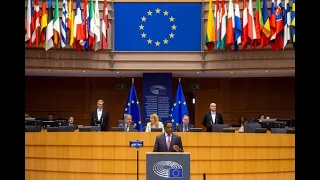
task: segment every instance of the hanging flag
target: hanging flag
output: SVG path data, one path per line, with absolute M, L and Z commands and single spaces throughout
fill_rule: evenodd
M 246 4 L 246 0 L 243 0 L 243 11 L 242 26 L 243 27 L 242 32 L 241 39 L 242 37 L 242 50 L 245 50 L 247 48 L 248 38 L 248 9 Z
M 32 43 L 35 43 L 37 48 L 39 47 L 39 35 L 40 19 L 40 9 L 38 0 L 35 0 L 34 9 L 34 26 L 35 26 L 33 30 L 32 37 Z
M 28 45 L 30 48 L 32 45 L 32 32 L 34 28 L 33 25 L 33 12 L 32 1 L 30 0 L 28 0 L 27 11 L 27 32 L 25 36 L 25 41 Z
M 89 7 L 88 0 L 84 0 L 84 12 L 83 10 L 84 14 L 83 13 L 84 17 L 84 26 L 85 40 L 84 49 L 88 51 L 89 49 L 89 41 L 88 34 L 90 27 L 90 23 L 88 23 L 89 21 Z
M 215 15 L 216 17 L 215 25 L 216 29 L 216 50 L 219 51 L 221 43 L 221 10 L 219 8 L 219 1 L 216 1 L 215 7 L 216 7 Z
M 234 21 L 235 25 L 234 42 L 234 51 L 238 51 L 238 47 L 241 43 L 241 37 L 242 31 L 240 15 L 240 11 L 239 4 L 238 0 L 236 0 L 235 9 L 235 16 Z
M 255 21 L 256 38 L 257 39 L 254 39 L 251 45 L 254 48 L 260 45 L 261 43 L 261 32 L 263 28 L 263 21 L 261 8 L 261 4 L 260 0 L 256 0 L 256 4 L 255 19 L 254 17 Z
M 276 35 L 276 19 L 275 4 L 274 0 L 272 0 L 270 14 L 269 18 L 270 22 L 270 44 L 272 48 L 272 49 L 276 50 L 279 48 L 277 48 L 275 43 Z
M 289 0 L 285 0 L 284 17 L 284 36 L 283 49 L 284 49 L 290 39 L 291 35 L 290 31 L 291 19 L 290 8 L 289 4 Z
M 47 13 L 47 9 L 46 0 L 43 0 L 42 3 L 42 14 L 41 19 L 40 36 L 40 46 L 44 48 L 45 50 L 46 48 L 46 34 L 47 20 L 48 18 Z
M 67 0 L 63 0 L 62 15 L 61 32 L 61 47 L 63 48 L 65 47 L 67 43 L 66 44 L 67 40 L 67 31 L 68 15 L 68 9 Z
M 226 28 L 227 16 L 227 12 L 226 12 L 227 10 L 225 2 L 225 0 L 222 0 L 222 10 L 221 14 L 222 12 L 221 17 L 221 47 L 224 49 L 226 49 L 226 30 L 227 26 Z
M 48 22 L 46 30 L 46 49 L 45 49 L 46 51 L 52 48 L 54 44 L 53 43 L 53 33 L 54 35 L 53 28 L 53 13 L 52 4 L 52 0 L 49 0 L 48 7 Z
M 228 14 L 227 23 L 226 41 L 226 46 L 229 51 L 233 50 L 231 48 L 234 42 L 234 26 L 235 28 L 234 20 L 234 13 L 233 4 L 232 0 L 229 0 Z
M 96 0 L 95 3 L 94 21 L 95 29 L 94 27 L 95 41 L 95 51 L 96 51 L 101 48 L 100 45 L 101 47 L 100 40 L 101 33 L 100 16 L 98 2 L 98 0 Z
M 89 25 L 89 43 L 90 49 L 95 46 L 94 31 L 95 31 L 94 28 L 95 27 L 94 24 L 94 7 L 93 0 L 90 0 L 89 19 L 88 23 Z
M 254 18 L 253 14 L 252 1 L 253 0 L 249 0 L 248 11 L 249 11 L 248 16 L 248 35 L 251 41 L 251 46 L 253 42 L 257 37 Z
M 202 35 L 201 28 L 202 17 L 201 16 L 201 2 L 189 2 L 185 3 L 169 2 L 164 2 L 142 2 L 136 3 L 128 2 L 114 3 L 114 38 L 114 50 L 117 51 L 201 51 L 202 47 L 201 40 Z M 128 11 L 131 11 L 135 13 L 129 13 Z
M 74 46 L 74 13 L 73 4 L 73 0 L 69 0 L 68 9 L 68 18 L 67 25 L 69 33 L 69 42 L 70 40 L 69 44 L 71 48 L 72 47 Z
M 182 119 L 184 115 L 188 115 L 188 110 L 187 105 L 184 94 L 182 88 L 181 83 L 179 78 L 179 82 L 175 97 L 175 99 L 172 108 L 171 120 L 172 122 L 174 131 L 175 131 L 177 126 L 182 123 Z
M 104 6 L 103 10 L 102 25 L 101 29 L 102 31 L 102 40 L 101 44 L 102 43 L 101 47 L 102 49 L 106 49 L 108 46 L 108 33 L 107 33 L 109 26 L 108 19 L 108 15 L 107 0 L 104 0 Z
M 129 114 L 132 116 L 132 120 L 137 131 L 140 132 L 142 131 L 141 117 L 140 112 L 140 106 L 136 92 L 134 85 L 133 79 L 132 82 L 129 94 L 127 100 L 126 107 L 125 107 L 123 119 L 124 119 L 127 114 Z
M 265 0 L 263 0 L 263 8 L 262 12 L 263 20 L 263 27 L 261 35 L 261 48 L 263 48 L 269 44 L 270 32 L 271 34 L 269 18 L 268 14 L 267 1 Z
M 277 0 L 276 11 L 276 37 L 275 42 L 276 48 L 277 50 L 283 47 L 283 32 L 284 26 L 283 21 L 282 17 L 283 19 L 282 5 L 281 0 Z
M 60 27 L 59 12 L 59 1 L 57 0 L 55 2 L 54 17 L 53 22 L 54 38 L 54 44 L 56 48 L 58 47 L 60 36 Z
M 209 52 L 213 52 L 215 39 L 216 39 L 215 29 L 214 18 L 212 6 L 212 0 L 210 0 L 209 3 L 208 19 L 207 23 L 206 36 L 206 45 Z
M 80 0 L 77 0 L 76 4 L 76 8 L 74 22 L 74 35 L 76 48 L 78 51 L 82 50 L 85 43 L 85 36 L 84 29 L 83 18 L 80 4 Z
M 291 24 L 291 28 L 292 42 L 295 49 L 295 0 L 293 0 L 292 8 L 291 17 L 291 21 L 292 19 Z

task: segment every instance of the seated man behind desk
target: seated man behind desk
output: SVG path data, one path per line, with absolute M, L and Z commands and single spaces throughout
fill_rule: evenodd
M 156 139 L 154 146 L 153 152 L 184 152 L 182 144 L 181 137 L 175 134 L 173 134 L 173 127 L 172 122 L 168 120 L 169 121 L 166 121 L 164 125 L 165 133 L 162 134 L 157 136 Z
M 130 114 L 126 114 L 125 117 L 125 122 L 120 124 L 119 123 L 119 127 L 123 127 L 125 132 L 134 131 L 135 131 L 135 127 L 133 123 L 132 122 L 132 116 Z
M 194 128 L 194 125 L 193 124 L 189 124 L 189 116 L 185 115 L 184 115 L 182 119 L 182 121 L 183 123 L 178 125 L 176 131 L 179 132 L 189 132 L 190 130 L 190 128 Z
M 91 126 L 101 126 L 101 131 L 108 131 L 109 127 L 109 112 L 105 109 L 103 109 L 104 100 L 98 100 L 97 103 L 97 109 L 93 110 L 91 113 Z
M 75 128 L 73 129 L 77 129 L 78 128 L 76 124 L 74 122 L 74 118 L 73 117 L 69 117 L 67 122 L 66 126 L 71 126 Z

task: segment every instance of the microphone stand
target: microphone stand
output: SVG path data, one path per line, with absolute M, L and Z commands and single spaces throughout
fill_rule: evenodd
M 137 165 L 137 180 L 139 180 L 139 148 L 137 148 L 137 163 L 136 161 Z
M 136 163 L 137 167 L 136 172 L 137 180 L 139 180 L 139 148 L 142 148 L 143 146 L 143 141 L 136 140 L 134 141 L 130 141 L 130 146 L 131 148 L 135 148 L 137 149 L 136 154 L 137 158 L 136 159 Z

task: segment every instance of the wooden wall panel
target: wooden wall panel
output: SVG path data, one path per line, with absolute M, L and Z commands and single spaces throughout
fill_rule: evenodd
M 294 118 L 294 77 L 278 78 L 182 78 L 181 81 L 185 96 L 188 102 L 188 108 L 190 113 L 190 117 L 194 118 L 196 127 L 201 127 L 201 121 L 204 113 L 208 111 L 210 102 L 217 102 L 217 110 L 221 112 L 226 123 L 230 124 L 236 124 L 240 115 L 244 115 L 247 117 L 257 117 L 260 113 L 264 113 L 268 116 L 282 118 Z M 25 78 L 25 110 L 30 113 L 32 117 L 44 117 L 50 112 L 54 112 L 58 117 L 63 116 L 74 116 L 78 124 L 89 125 L 90 121 L 90 112 L 95 109 L 97 100 L 102 98 L 105 102 L 105 108 L 110 111 L 111 126 L 115 126 L 118 119 L 122 118 L 123 113 L 128 94 L 131 84 L 131 78 L 104 78 L 92 77 L 88 78 L 82 77 L 33 77 L 29 76 Z M 142 78 L 135 78 L 135 86 L 139 99 L 142 105 Z M 178 78 L 173 78 L 173 99 L 177 88 Z M 200 88 L 196 90 L 190 89 L 190 84 L 199 84 Z M 125 84 L 125 89 L 116 89 L 116 84 Z M 191 103 L 194 95 L 196 99 L 196 103 L 193 107 Z

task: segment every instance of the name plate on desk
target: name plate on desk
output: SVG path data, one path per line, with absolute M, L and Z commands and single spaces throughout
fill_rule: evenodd
M 130 140 L 129 147 L 134 148 L 139 148 L 143 147 L 143 141 L 135 140 L 136 141 L 131 141 Z

